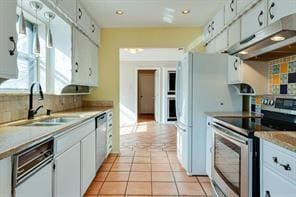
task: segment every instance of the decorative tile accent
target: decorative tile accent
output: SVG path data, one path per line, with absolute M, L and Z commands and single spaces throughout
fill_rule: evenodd
M 296 73 L 289 73 L 288 76 L 288 83 L 296 83 Z
M 294 62 L 289 62 L 288 69 L 289 73 L 293 73 L 296 72 L 296 61 L 292 61 Z
M 272 70 L 272 74 L 279 74 L 280 69 L 280 65 L 279 64 L 275 64 L 274 66 L 273 64 Z
M 288 74 L 281 74 L 280 77 L 280 84 L 287 84 L 288 82 Z
M 286 92 L 290 95 L 296 95 L 296 84 L 295 83 L 293 84 L 288 84 L 288 92 Z
M 280 72 L 281 74 L 289 72 L 288 71 L 288 63 L 282 63 L 280 66 Z
M 280 83 L 280 76 L 278 74 L 274 74 L 276 75 L 273 75 L 273 79 L 271 80 L 273 80 L 272 84 L 275 85 L 279 85 Z
M 287 94 L 287 85 L 280 85 L 280 94 Z
M 280 86 L 278 85 L 273 85 L 272 88 L 272 94 L 277 95 L 281 94 L 280 93 Z
M 261 103 L 261 98 L 262 97 L 258 96 L 256 98 L 256 105 L 260 105 Z

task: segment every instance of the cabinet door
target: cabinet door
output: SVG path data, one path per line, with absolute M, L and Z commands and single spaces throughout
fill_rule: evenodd
M 95 157 L 96 159 L 95 152 L 96 148 L 95 139 L 95 131 L 94 131 L 91 133 L 81 141 L 81 197 L 85 193 L 88 187 L 91 183 L 96 173 L 96 168 L 95 164 L 96 162 Z
M 208 44 L 206 47 L 206 52 L 209 53 L 216 53 L 216 39 L 214 39 L 209 43 Z
M 96 86 L 94 87 L 98 86 L 98 65 L 99 67 L 98 62 L 98 47 L 92 43 L 90 43 L 91 62 L 90 73 L 89 84 L 92 86 Z
M 241 23 L 240 19 L 238 20 L 237 20 L 232 24 L 231 25 L 228 29 L 228 45 L 231 46 L 232 46 L 237 43 L 241 40 Z
M 224 9 L 221 9 L 216 15 L 213 19 L 211 26 L 212 32 L 212 36 L 216 36 L 222 29 L 224 25 Z
M 260 30 L 267 25 L 267 16 L 266 1 L 262 1 L 259 3 L 253 8 L 244 15 L 243 15 L 241 19 L 242 30 L 241 34 L 242 32 L 241 38 L 244 39 L 248 38 L 250 36 L 256 32 Z
M 99 43 L 99 37 L 98 39 L 99 33 L 99 28 L 93 20 L 91 22 L 90 32 L 90 36 L 92 41 L 97 44 Z
M 206 171 L 209 177 L 210 178 L 211 178 L 211 174 L 212 160 L 212 152 L 213 138 L 213 134 L 211 125 L 212 119 L 211 117 L 207 117 L 207 127 L 206 125 L 207 131 L 206 136 L 207 136 L 206 153 Z
M 228 65 L 228 83 L 231 84 L 240 83 L 241 81 L 241 71 L 242 73 L 241 64 L 241 60 L 238 58 L 233 56 L 229 56 Z
M 80 197 L 80 171 L 81 167 L 80 162 L 80 142 L 75 145 L 63 153 L 55 159 L 55 192 L 55 196 L 58 197 L 70 196 L 73 197 Z
M 222 52 L 226 50 L 228 46 L 228 36 L 227 38 L 228 33 L 227 30 L 224 30 L 220 35 L 216 37 L 216 52 Z
M 11 181 L 12 169 L 12 161 L 11 157 L 8 157 L 1 160 L 0 161 L 0 196 L 3 197 L 11 197 L 11 185 L 12 179 Z
M 225 7 L 225 24 L 227 24 L 236 16 L 237 12 L 237 1 L 235 0 L 227 0 L 227 1 L 224 7 Z
M 90 70 L 89 70 L 91 63 L 90 64 L 91 58 L 91 56 L 89 50 L 89 42 L 88 38 L 81 33 L 81 32 L 74 28 L 73 29 L 73 40 L 75 48 L 72 50 L 74 50 L 73 73 L 73 82 L 78 85 L 89 85 L 89 78 Z
M 263 185 L 262 186 L 261 196 L 270 197 L 294 197 L 296 192 L 296 187 L 295 183 L 292 182 L 277 174 L 265 166 L 263 166 L 263 170 L 262 177 L 261 177 Z
M 16 11 L 17 0 L 1 0 L 0 3 L 0 27 L 1 25 L 0 34 L 0 59 L 1 57 L 0 66 L 0 78 L 17 78 L 18 74 L 17 61 L 17 54 L 16 45 L 17 41 L 16 24 L 17 20 Z
M 268 0 L 268 24 L 270 24 L 276 21 L 285 16 L 296 13 L 296 1 L 294 0 Z
M 80 2 L 78 0 L 77 5 L 77 22 L 80 27 L 86 34 L 91 35 L 91 19 L 90 17 Z
M 241 12 L 246 11 L 244 10 L 248 8 L 247 7 L 256 2 L 260 0 L 237 0 L 237 14 L 241 14 Z
M 76 4 L 76 0 L 57 0 L 58 7 L 69 17 L 75 22 L 76 22 L 76 9 L 77 5 Z
M 212 21 L 205 26 L 203 31 L 205 43 L 206 42 L 211 38 L 211 25 Z

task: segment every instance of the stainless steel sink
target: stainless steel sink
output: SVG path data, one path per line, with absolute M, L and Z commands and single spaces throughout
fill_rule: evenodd
M 63 117 L 54 117 L 46 118 L 42 119 L 30 120 L 20 123 L 18 123 L 12 126 L 56 126 L 64 124 L 78 119 L 79 118 L 81 117 L 77 116 L 65 116 Z
M 55 123 L 60 124 L 70 122 L 75 120 L 80 117 L 77 117 L 72 116 L 70 117 L 55 117 L 42 120 L 41 120 L 38 122 L 45 123 Z

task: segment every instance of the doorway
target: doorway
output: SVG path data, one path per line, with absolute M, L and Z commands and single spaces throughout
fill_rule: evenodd
M 137 99 L 138 109 L 138 122 L 149 121 L 154 121 L 155 119 L 155 70 L 138 70 L 138 95 Z

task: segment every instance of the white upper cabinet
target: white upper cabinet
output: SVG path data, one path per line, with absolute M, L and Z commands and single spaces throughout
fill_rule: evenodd
M 237 1 L 235 0 L 228 0 L 225 5 L 224 7 L 225 9 L 225 24 L 226 24 L 230 23 L 232 19 L 236 16 L 237 12 Z
M 240 83 L 241 81 L 241 76 L 242 78 L 241 71 L 242 73 L 241 66 L 241 60 L 237 57 L 233 56 L 229 56 L 228 63 L 228 84 L 233 84 Z
M 257 2 L 258 1 L 260 0 L 237 0 L 237 14 L 239 14 L 245 10 L 246 8 L 252 4 Z
M 245 39 L 251 36 L 256 32 L 260 30 L 266 26 L 267 24 L 267 2 L 263 0 L 259 3 L 252 9 L 242 16 L 241 21 L 242 28 L 241 37 L 243 39 Z
M 241 40 L 241 20 L 239 20 L 241 19 L 237 20 L 233 23 L 232 23 L 228 29 L 228 45 L 231 46 L 237 43 Z
M 76 22 L 76 10 L 77 4 L 76 0 L 56 0 L 57 2 L 58 7 L 69 17 L 75 22 Z
M 219 52 L 223 52 L 227 49 L 228 45 L 228 33 L 227 29 L 225 30 L 220 34 L 216 37 L 216 51 Z
M 100 29 L 99 28 L 96 24 L 94 20 L 91 21 L 90 33 L 90 37 L 91 39 L 95 44 L 100 45 L 99 38 Z
M 296 0 L 268 0 L 268 24 L 270 24 L 276 21 L 285 16 L 296 13 Z
M 89 82 L 90 86 L 96 86 L 94 87 L 98 86 L 98 65 L 99 67 L 98 59 L 99 61 L 98 56 L 98 47 L 92 43 L 90 43 L 91 60 L 90 72 Z
M 212 23 L 211 24 L 211 28 L 212 34 L 210 35 L 215 36 L 222 30 L 222 29 L 224 26 L 224 8 L 220 10 L 213 19 Z
M 1 58 L 0 65 L 0 82 L 4 79 L 6 79 L 17 78 L 18 74 L 17 61 L 17 45 L 16 47 L 17 41 L 16 23 L 17 19 L 16 10 L 17 1 L 15 0 L 1 0 L 0 3 L 0 27 L 1 25 L 0 32 L 0 60 Z
M 88 35 L 91 35 L 92 30 L 91 27 L 92 26 L 91 23 L 91 19 L 90 17 L 82 5 L 78 0 L 77 2 L 77 13 L 76 11 L 77 15 L 76 14 L 77 18 L 77 23 L 80 28 Z
M 211 22 L 209 23 L 205 26 L 203 31 L 204 41 L 207 42 L 211 37 Z

